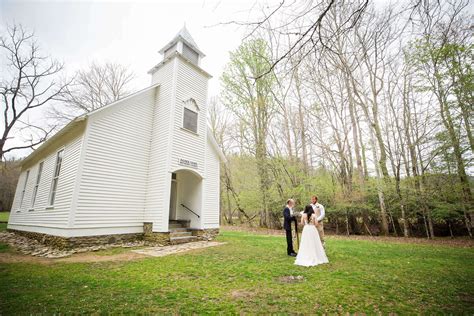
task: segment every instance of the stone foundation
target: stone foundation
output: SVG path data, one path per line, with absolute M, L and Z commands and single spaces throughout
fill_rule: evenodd
M 193 236 L 199 237 L 198 238 L 198 240 L 210 241 L 216 238 L 219 233 L 219 229 L 215 228 L 217 229 L 199 229 L 193 230 Z
M 144 232 L 143 235 L 143 239 L 144 239 L 146 244 L 149 245 L 154 245 L 163 246 L 170 245 L 170 233 L 168 232 L 153 232 L 153 223 L 144 223 L 143 228 Z
M 117 234 L 109 235 L 85 236 L 79 237 L 65 237 L 57 236 L 34 232 L 22 231 L 12 229 L 8 229 L 8 231 L 13 232 L 18 235 L 33 239 L 41 243 L 52 247 L 58 249 L 64 250 L 76 248 L 80 248 L 113 244 L 119 244 L 143 240 L 144 235 L 141 233 Z
M 21 236 L 35 240 L 50 247 L 61 250 L 69 250 L 79 248 L 83 248 L 110 245 L 117 245 L 140 241 L 144 241 L 146 245 L 155 246 L 166 246 L 171 244 L 170 233 L 168 232 L 153 232 L 153 223 L 144 223 L 143 227 L 144 233 L 115 234 L 111 235 L 84 236 L 80 237 L 64 237 L 51 235 L 42 233 L 23 231 L 12 229 L 7 230 Z M 196 237 L 197 240 L 209 241 L 214 239 L 219 233 L 219 229 L 196 229 L 192 231 L 192 235 Z

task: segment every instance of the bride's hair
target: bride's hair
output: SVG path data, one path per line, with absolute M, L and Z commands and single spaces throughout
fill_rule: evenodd
M 304 213 L 307 214 L 308 220 L 310 219 L 312 214 L 314 214 L 314 211 L 312 206 L 311 205 L 307 205 L 305 208 Z

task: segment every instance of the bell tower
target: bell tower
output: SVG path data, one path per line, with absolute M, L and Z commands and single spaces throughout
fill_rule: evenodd
M 197 196 L 201 196 L 205 176 L 207 133 L 207 98 L 208 80 L 212 77 L 199 66 L 204 55 L 188 31 L 185 26 L 159 51 L 163 57 L 162 61 L 153 67 L 148 73 L 152 75 L 152 85 L 159 85 L 155 106 L 153 124 L 152 139 L 150 147 L 150 176 L 147 187 L 147 201 L 145 211 L 145 221 L 153 223 L 153 231 L 164 232 L 168 231 L 169 215 L 178 217 L 183 216 L 191 216 L 186 210 L 180 209 L 182 204 L 192 208 L 195 213 L 200 214 L 203 208 L 200 198 L 185 200 L 193 195 L 189 193 L 178 194 L 176 206 L 170 197 L 172 190 L 173 174 L 178 176 L 177 181 L 183 183 L 192 183 L 179 178 L 185 174 L 193 174 L 199 181 L 193 188 Z M 200 228 L 205 223 L 198 217 L 191 217 L 191 227 Z M 173 210 L 175 205 L 177 210 L 171 212 L 167 210 Z M 181 189 L 185 188 L 182 183 Z
M 205 57 L 205 54 L 200 50 L 187 29 L 185 25 L 170 42 L 166 45 L 159 51 L 163 56 L 164 60 L 165 59 L 174 53 L 177 52 L 194 64 L 199 66 L 200 64 L 201 58 Z

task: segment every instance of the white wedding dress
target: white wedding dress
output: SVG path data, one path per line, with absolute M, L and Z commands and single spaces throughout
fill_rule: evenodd
M 304 266 L 306 267 L 313 266 L 329 262 L 322 244 L 316 227 L 314 224 L 316 221 L 316 217 L 313 213 L 308 223 L 308 221 L 305 213 L 304 216 L 304 227 L 302 233 L 301 242 L 295 262 L 296 265 Z

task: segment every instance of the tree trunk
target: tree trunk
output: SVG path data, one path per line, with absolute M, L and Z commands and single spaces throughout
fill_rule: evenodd
M 462 197 L 462 206 L 465 223 L 469 235 L 472 239 L 472 230 L 471 221 L 473 217 L 471 208 L 472 198 L 469 181 L 465 169 L 461 146 L 455 130 L 454 125 L 444 92 L 439 81 L 439 76 L 437 73 L 437 85 L 438 89 L 436 94 L 438 99 L 442 121 L 447 131 L 451 144 L 456 162 L 458 177 L 461 185 Z
M 362 164 L 362 160 L 359 145 L 359 139 L 357 123 L 355 112 L 355 102 L 350 88 L 350 84 L 346 73 L 344 76 L 347 89 L 348 96 L 349 102 L 348 101 L 349 107 L 350 116 L 352 127 L 352 133 L 353 139 L 354 149 L 356 160 L 358 177 L 358 181 L 362 184 L 364 180 L 364 170 Z
M 300 88 L 300 82 L 298 73 L 298 69 L 295 69 L 294 73 L 295 81 L 295 85 L 297 94 L 298 102 L 298 111 L 299 125 L 301 142 L 302 150 L 302 159 L 304 170 L 305 175 L 309 174 L 308 173 L 308 158 L 307 147 L 306 136 L 305 132 L 306 132 L 305 126 L 303 106 L 302 102 L 302 98 Z
M 378 161 L 384 180 L 389 180 L 389 175 L 387 167 L 387 157 L 383 139 L 381 130 L 378 117 L 378 114 L 376 110 L 373 110 L 374 114 L 373 113 L 374 117 L 373 127 L 379 148 L 379 152 L 380 156 Z
M 408 88 L 408 84 L 406 79 L 404 83 L 403 100 L 403 119 L 405 135 L 405 140 L 407 144 L 409 154 L 411 161 L 411 171 L 413 176 L 415 189 L 416 193 L 416 199 L 419 205 L 422 210 L 427 236 L 429 238 L 434 237 L 434 232 L 433 225 L 431 217 L 431 211 L 427 206 L 424 199 L 419 177 L 418 164 L 419 162 L 417 157 L 415 145 L 413 143 L 411 132 L 413 127 L 410 107 L 409 105 Z M 428 225 L 426 222 L 426 214 L 428 214 Z M 423 168 L 422 164 L 420 161 L 421 169 Z M 421 178 L 424 178 L 423 174 Z M 422 173 L 424 174 L 423 169 Z
M 368 176 L 368 171 L 366 155 L 366 147 L 363 141 L 361 129 L 359 121 L 359 117 L 356 121 L 357 126 L 360 138 L 361 157 L 362 159 L 363 165 L 363 169 L 364 179 L 367 180 L 369 175 Z
M 379 166 L 377 163 L 375 166 L 376 174 L 377 192 L 379 201 L 381 221 L 382 226 L 381 227 L 381 231 L 383 235 L 388 235 L 389 231 L 389 226 L 387 216 L 384 193 L 383 194 L 382 184 L 380 180 L 380 171 Z M 372 130 L 370 132 L 371 143 L 374 161 L 378 161 L 377 156 L 377 150 L 375 145 L 374 134 Z
M 348 236 L 350 235 L 349 220 L 348 214 L 346 210 L 346 235 Z
M 226 191 L 227 196 L 227 200 L 228 216 L 228 223 L 232 225 L 233 223 L 233 214 L 231 206 L 230 195 L 228 188 Z
M 448 225 L 450 233 L 451 238 L 454 238 L 454 235 L 452 229 L 451 221 L 449 219 L 448 221 Z

